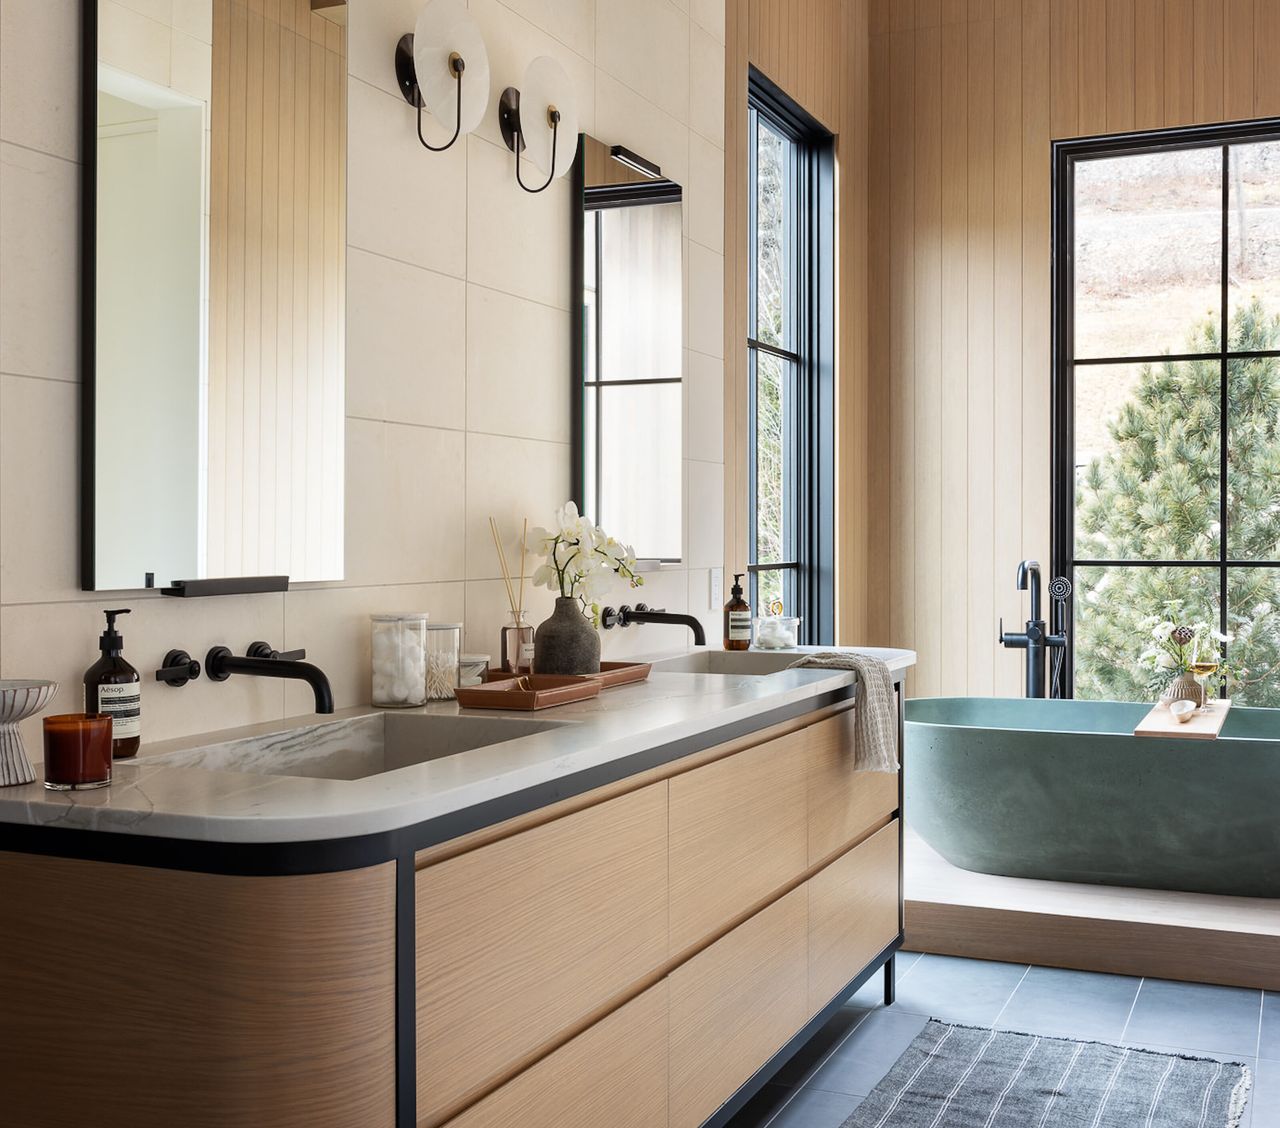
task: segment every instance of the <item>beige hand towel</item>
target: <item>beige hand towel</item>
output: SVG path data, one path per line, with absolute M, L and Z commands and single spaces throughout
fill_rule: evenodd
M 856 705 L 854 771 L 895 772 L 899 770 L 897 751 L 897 716 L 892 677 L 886 664 L 877 658 L 852 652 L 823 652 L 804 655 L 790 667 L 849 670 L 855 672 L 862 691 Z

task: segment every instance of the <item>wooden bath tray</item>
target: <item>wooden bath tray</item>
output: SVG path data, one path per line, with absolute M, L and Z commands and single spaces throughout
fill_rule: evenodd
M 1203 710 L 1194 713 L 1186 723 L 1179 723 L 1170 713 L 1167 704 L 1157 703 L 1134 730 L 1134 736 L 1212 740 L 1218 737 L 1232 705 L 1230 700 L 1216 699 L 1207 703 Z
M 454 696 L 463 708 L 482 708 L 533 711 L 597 697 L 602 687 L 600 679 L 593 677 L 575 677 L 530 674 L 489 682 L 482 685 L 456 688 Z

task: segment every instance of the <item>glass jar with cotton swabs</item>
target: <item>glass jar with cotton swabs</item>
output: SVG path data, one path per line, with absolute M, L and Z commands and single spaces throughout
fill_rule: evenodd
M 461 679 L 462 623 L 428 623 L 426 631 L 426 652 L 425 691 L 428 700 L 452 700 Z
M 534 626 L 526 621 L 523 600 L 528 531 L 528 519 L 524 519 L 520 544 L 519 580 L 513 580 L 496 520 L 491 516 L 489 521 L 498 561 L 507 594 L 511 620 L 502 629 L 500 643 L 500 667 L 502 671 L 515 674 L 531 673 L 534 648 Z

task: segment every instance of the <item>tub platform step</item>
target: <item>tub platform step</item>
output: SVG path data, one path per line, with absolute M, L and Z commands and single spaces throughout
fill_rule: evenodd
M 1230 711 L 1231 701 L 1215 699 L 1208 702 L 1202 710 L 1196 712 L 1184 723 L 1178 723 L 1165 703 L 1157 703 L 1134 730 L 1134 736 L 1212 740 L 1218 737 Z

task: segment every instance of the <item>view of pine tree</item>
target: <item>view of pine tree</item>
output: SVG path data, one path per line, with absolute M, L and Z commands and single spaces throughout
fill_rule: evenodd
M 1166 362 L 1142 366 L 1134 392 L 1107 424 L 1113 447 L 1077 472 L 1076 553 L 1078 559 L 1216 560 L 1220 550 L 1220 390 L 1218 361 Z M 1161 681 L 1139 659 L 1152 640 L 1141 622 L 1154 615 L 1180 622 L 1218 622 L 1219 573 L 1209 568 L 1081 567 L 1076 580 L 1075 693 L 1085 699 L 1148 700 Z M 1280 359 L 1252 358 L 1232 361 L 1228 374 L 1227 548 L 1232 560 L 1280 559 Z M 1280 706 L 1280 568 L 1231 569 L 1228 586 L 1229 659 L 1248 670 L 1247 685 L 1233 693 L 1236 700 L 1253 705 Z M 1280 317 L 1268 315 L 1256 299 L 1237 310 L 1229 325 L 1230 351 L 1280 349 Z M 1187 336 L 1188 354 L 1219 350 L 1218 322 L 1208 318 Z

